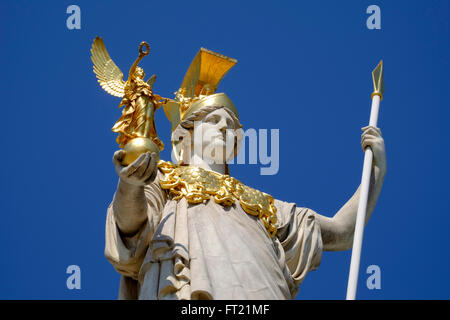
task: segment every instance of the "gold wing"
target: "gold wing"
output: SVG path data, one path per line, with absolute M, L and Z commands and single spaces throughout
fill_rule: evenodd
M 154 83 L 156 80 L 156 76 L 155 74 L 151 76 L 147 81 L 147 83 L 150 87 L 151 88 L 153 87 Z
M 125 83 L 123 80 L 123 74 L 117 65 L 113 61 L 110 57 L 107 51 L 103 41 L 101 37 L 96 37 L 92 45 L 91 52 L 91 59 L 94 65 L 93 69 L 95 73 L 99 83 L 104 90 L 110 94 L 114 96 L 122 98 L 124 95 L 124 91 Z

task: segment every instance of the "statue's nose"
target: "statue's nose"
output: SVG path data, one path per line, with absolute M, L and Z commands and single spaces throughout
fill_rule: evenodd
M 219 130 L 223 131 L 224 133 L 228 127 L 227 124 L 226 119 L 224 119 L 222 118 L 218 123 L 217 125 L 219 126 Z

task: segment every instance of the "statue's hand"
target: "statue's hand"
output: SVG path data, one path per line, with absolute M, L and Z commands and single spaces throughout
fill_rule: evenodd
M 378 168 L 383 175 L 385 174 L 386 170 L 386 156 L 384 140 L 381 133 L 380 129 L 376 127 L 372 126 L 367 126 L 362 128 L 361 145 L 364 151 L 368 147 L 372 148 L 373 154 L 373 165 Z
M 119 150 L 114 153 L 113 160 L 114 165 L 117 173 L 121 180 L 126 183 L 136 186 L 143 186 L 150 183 L 155 179 L 157 172 L 156 167 L 157 163 L 157 158 L 155 154 L 149 152 L 142 154 L 133 162 L 127 166 L 123 166 L 121 162 L 125 154 L 125 150 Z

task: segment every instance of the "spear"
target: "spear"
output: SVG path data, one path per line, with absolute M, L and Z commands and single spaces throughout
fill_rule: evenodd
M 370 147 L 365 148 L 364 162 L 361 183 L 357 215 L 354 234 L 351 260 L 346 299 L 349 300 L 355 300 L 357 286 L 363 236 L 366 215 L 369 190 L 371 173 L 373 158 L 373 153 Z M 383 69 L 382 59 L 377 66 L 372 72 L 374 90 L 371 96 L 372 101 L 369 125 L 376 127 L 377 123 L 380 103 L 383 97 L 384 90 Z

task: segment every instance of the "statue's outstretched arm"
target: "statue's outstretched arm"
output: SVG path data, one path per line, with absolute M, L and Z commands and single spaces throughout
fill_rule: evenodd
M 148 204 L 144 190 L 144 186 L 155 179 L 157 173 L 156 166 L 156 157 L 149 153 L 142 154 L 132 163 L 127 166 L 122 166 L 121 161 L 125 153 L 122 149 L 115 152 L 113 159 L 116 171 L 119 176 L 119 183 L 113 201 L 114 215 L 120 230 L 124 235 L 131 236 L 135 234 L 147 219 Z
M 331 218 L 316 214 L 321 230 L 324 250 L 331 251 L 349 250 L 352 246 L 358 206 L 360 188 L 359 187 L 353 195 L 335 215 Z M 367 223 L 373 211 L 382 187 L 386 170 L 386 160 L 384 140 L 379 129 L 375 127 L 364 127 L 363 130 L 361 144 L 364 150 L 368 145 L 372 149 L 374 158 L 371 176 L 370 188 L 367 209 L 367 213 L 365 223 Z

